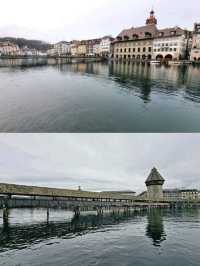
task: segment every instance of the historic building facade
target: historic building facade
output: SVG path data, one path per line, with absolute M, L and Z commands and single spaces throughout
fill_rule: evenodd
M 0 45 L 0 54 L 4 56 L 19 56 L 21 55 L 21 51 L 18 45 L 15 44 L 9 41 L 5 41 L 7 42 L 1 42 Z
M 110 36 L 106 36 L 102 38 L 99 45 L 99 53 L 101 56 L 108 57 L 110 55 L 111 51 L 111 44 L 114 39 Z
M 70 43 L 68 42 L 62 41 L 60 42 L 59 42 L 53 45 L 52 48 L 47 51 L 48 56 L 66 56 L 71 54 L 71 50 Z
M 146 25 L 142 27 L 132 28 L 122 31 L 115 39 L 112 44 L 113 48 L 113 52 L 112 57 L 115 59 L 143 60 L 160 59 L 158 60 L 164 59 L 169 60 L 184 59 L 188 45 L 188 32 L 178 27 L 170 28 L 159 30 L 157 27 L 157 20 L 155 16 L 153 9 L 150 13 L 150 17 L 146 21 Z
M 178 27 L 173 27 L 175 28 L 171 28 L 160 30 L 159 30 L 156 37 L 154 38 L 153 43 L 153 59 L 158 60 L 164 60 L 162 59 L 169 60 L 178 60 L 185 59 L 186 57 L 187 48 L 188 42 L 187 35 L 187 31 L 184 30 Z
M 192 45 L 191 55 L 190 57 L 191 61 L 200 61 L 200 23 L 196 24 L 194 26 L 194 30 L 193 34 Z

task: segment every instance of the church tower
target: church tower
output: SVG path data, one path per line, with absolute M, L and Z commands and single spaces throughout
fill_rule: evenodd
M 154 10 L 152 9 L 150 13 L 150 17 L 146 20 L 146 25 L 157 25 L 157 19 L 156 19 Z
M 147 198 L 150 200 L 156 200 L 154 201 L 161 200 L 163 197 L 163 185 L 165 181 L 165 180 L 160 174 L 156 168 L 153 168 L 145 183 L 146 183 L 147 189 Z

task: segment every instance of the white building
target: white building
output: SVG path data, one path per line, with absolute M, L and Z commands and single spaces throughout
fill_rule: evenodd
M 111 49 L 111 43 L 114 39 L 110 36 L 106 36 L 104 37 L 103 37 L 100 43 L 99 47 L 99 51 L 101 56 L 109 56 Z
M 2 56 L 16 56 L 20 55 L 21 52 L 19 46 L 15 44 L 8 41 L 4 42 L 1 42 L 0 45 L 0 52 Z
M 193 37 L 192 41 L 192 45 L 191 56 L 190 57 L 191 61 L 199 61 L 200 63 L 200 23 L 196 23 L 194 27 Z
M 71 54 L 71 44 L 69 42 L 61 41 L 61 42 L 54 44 L 52 48 L 47 51 L 47 54 L 50 56 L 66 56 Z
M 160 30 L 159 30 L 156 37 L 154 38 L 153 43 L 153 59 L 156 60 L 164 60 L 162 59 L 169 60 L 176 60 L 185 59 L 187 49 L 187 45 L 188 43 L 186 31 L 178 27 L 173 27 L 175 28 L 171 28 Z

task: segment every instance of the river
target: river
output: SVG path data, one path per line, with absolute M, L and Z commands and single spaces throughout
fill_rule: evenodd
M 123 132 L 185 132 L 200 132 L 200 66 L 160 66 L 132 63 L 116 63 L 110 64 L 100 63 L 51 64 L 47 65 L 35 64 L 7 60 L 6 67 L 0 67 L 0 132 Z
M 130 266 L 134 265 L 141 266 L 186 266 L 190 265 L 195 266 L 199 266 L 200 258 L 199 248 L 200 246 L 200 209 L 172 210 L 157 210 L 145 211 L 141 213 L 105 213 L 104 216 L 97 216 L 94 212 L 82 213 L 79 218 L 73 217 L 73 214 L 65 210 L 51 210 L 49 223 L 46 219 L 46 211 L 42 209 L 11 209 L 9 221 L 3 225 L 2 222 L 2 213 L 0 210 L 0 266 L 25 266 L 29 265 L 34 266 L 54 266 L 56 265 L 75 266 L 79 265 L 84 266 Z

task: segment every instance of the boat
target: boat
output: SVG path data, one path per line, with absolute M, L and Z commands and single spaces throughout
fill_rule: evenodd
M 153 60 L 149 63 L 154 64 L 161 64 L 161 61 L 153 61 Z

